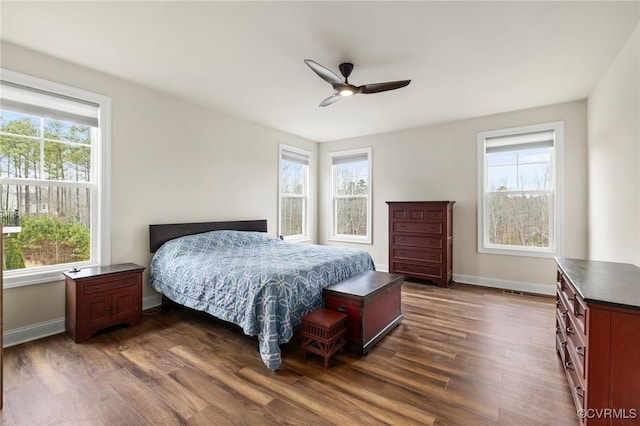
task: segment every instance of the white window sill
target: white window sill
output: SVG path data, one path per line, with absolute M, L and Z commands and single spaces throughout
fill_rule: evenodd
M 329 241 L 340 242 L 354 243 L 363 244 L 372 244 L 371 238 L 367 237 L 358 237 L 343 235 L 335 235 L 337 236 L 332 236 L 328 238 Z
M 530 249 L 516 248 L 508 248 L 486 247 L 482 247 L 478 249 L 478 253 L 483 254 L 491 254 L 513 256 L 529 257 L 544 258 L 552 258 L 561 255 L 554 251 Z
M 43 271 L 43 270 L 29 272 L 28 270 L 14 271 L 5 271 L 3 277 L 3 288 L 5 289 L 21 287 L 46 283 L 64 281 L 64 277 L 63 272 L 70 270 L 74 267 L 83 268 L 97 266 L 97 264 L 83 263 L 68 265 L 64 265 Z
M 297 236 L 293 237 L 284 237 L 284 241 L 294 243 L 304 243 L 311 242 L 311 239 L 305 236 Z

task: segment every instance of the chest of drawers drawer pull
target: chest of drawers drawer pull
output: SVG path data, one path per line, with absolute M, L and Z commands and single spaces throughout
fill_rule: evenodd
M 575 331 L 573 327 L 569 326 L 566 329 L 567 334 L 575 334 Z
M 570 370 L 574 370 L 574 369 L 572 361 L 566 361 L 565 364 L 564 363 L 566 369 Z
M 579 346 L 575 348 L 576 353 L 584 357 L 585 355 L 584 347 L 580 346 Z
M 581 386 L 579 385 L 574 387 L 575 394 L 581 398 L 582 399 L 584 399 L 584 392 Z

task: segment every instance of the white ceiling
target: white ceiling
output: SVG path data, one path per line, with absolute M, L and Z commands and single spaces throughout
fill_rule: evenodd
M 1 1 L 1 39 L 193 101 L 224 112 L 317 141 L 329 141 L 586 98 L 597 81 L 615 57 L 639 21 L 639 2 L 589 1 L 567 2 L 327 2 L 147 2 L 59 2 Z M 338 73 L 338 63 L 349 61 L 356 65 L 349 82 L 356 84 L 412 79 L 410 86 L 395 91 L 350 97 L 325 108 L 316 106 L 333 91 L 302 62 L 309 57 Z

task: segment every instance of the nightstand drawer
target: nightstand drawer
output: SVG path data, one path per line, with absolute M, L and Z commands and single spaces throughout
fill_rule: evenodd
M 106 279 L 92 280 L 88 282 L 83 283 L 83 288 L 84 294 L 92 294 L 107 291 L 111 291 L 120 288 L 136 285 L 136 281 L 137 275 L 125 275 L 127 276 L 112 277 L 114 278 Z

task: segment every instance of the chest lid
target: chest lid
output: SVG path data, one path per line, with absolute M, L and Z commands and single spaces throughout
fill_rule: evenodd
M 377 271 L 366 271 L 349 279 L 324 288 L 325 295 L 333 295 L 348 298 L 362 300 L 367 300 L 386 290 L 388 288 L 400 283 L 404 280 L 404 276 L 399 274 L 393 274 Z

